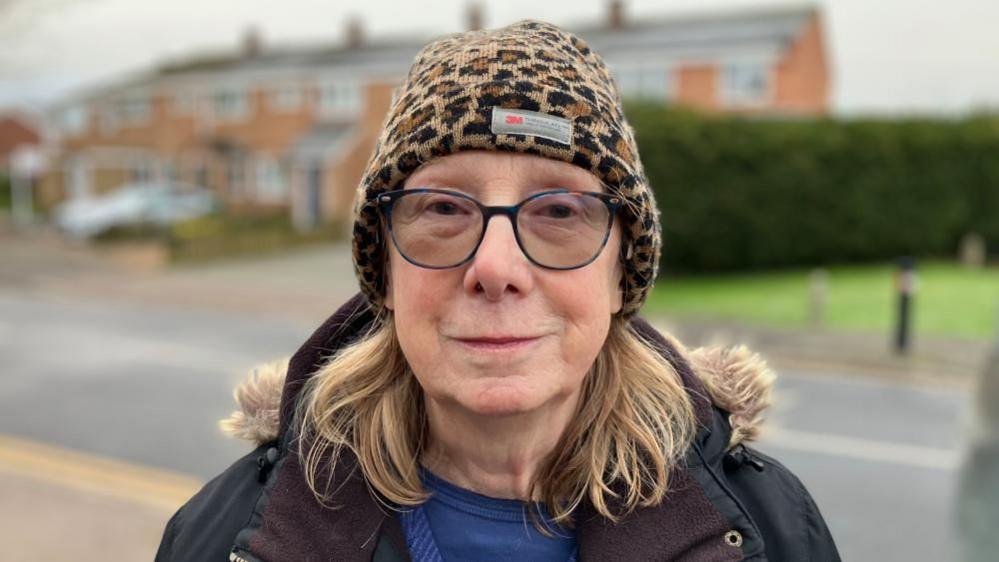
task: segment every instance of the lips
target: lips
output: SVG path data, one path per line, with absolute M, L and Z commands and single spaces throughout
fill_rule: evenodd
M 537 339 L 537 335 L 533 337 L 482 337 L 460 338 L 455 338 L 460 341 L 473 343 L 494 344 L 498 345 L 512 343 Z
M 525 348 L 531 345 L 540 339 L 540 336 L 526 337 L 498 336 L 482 337 L 477 336 L 473 338 L 456 338 L 454 339 L 465 347 L 469 349 L 480 351 L 510 351 Z

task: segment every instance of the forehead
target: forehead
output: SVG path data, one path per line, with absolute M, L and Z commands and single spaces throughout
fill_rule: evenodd
M 556 187 L 588 191 L 603 191 L 601 182 L 597 176 L 578 166 L 569 163 L 530 154 L 477 150 L 459 152 L 435 159 L 424 164 L 407 178 L 404 187 L 408 188 L 425 187 L 449 187 L 478 192 L 493 185 L 516 186 L 523 192 Z

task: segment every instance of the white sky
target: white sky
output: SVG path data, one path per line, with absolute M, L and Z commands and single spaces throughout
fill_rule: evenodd
M 321 0 L 0 0 L 0 106 L 40 107 L 74 91 L 129 72 L 147 69 L 160 61 L 202 51 L 235 48 L 242 33 L 251 23 L 261 30 L 265 43 L 337 42 L 342 36 L 345 16 L 360 15 L 368 36 L 383 37 L 400 34 L 421 36 L 463 30 L 466 0 L 366 1 Z M 984 108 L 999 109 L 999 0 L 819 0 L 826 17 L 827 45 L 833 68 L 833 107 L 838 113 L 965 112 Z M 604 18 L 606 0 L 486 0 L 485 25 L 492 28 L 528 17 L 566 26 Z M 624 0 L 628 18 L 662 15 L 676 12 L 753 5 L 771 5 L 782 0 Z

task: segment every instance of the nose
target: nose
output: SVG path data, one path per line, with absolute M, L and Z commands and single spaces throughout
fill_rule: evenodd
M 481 242 L 471 263 L 464 276 L 463 286 L 471 295 L 483 294 L 488 301 L 498 302 L 508 294 L 527 295 L 533 288 L 533 276 L 532 265 L 517 244 L 511 220 L 504 216 L 497 215 L 490 218 Z

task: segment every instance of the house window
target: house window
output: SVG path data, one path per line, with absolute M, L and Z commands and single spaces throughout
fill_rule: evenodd
M 355 113 L 361 108 L 361 98 L 360 87 L 358 83 L 346 80 L 335 81 L 322 86 L 320 98 L 320 112 L 326 115 L 350 115 Z
M 666 101 L 671 98 L 671 74 L 669 69 L 662 65 L 651 63 L 621 65 L 615 68 L 614 72 L 622 98 L 642 99 L 662 101 Z
M 196 107 L 196 95 L 192 92 L 178 92 L 173 96 L 172 103 L 173 112 L 180 115 L 185 115 L 192 114 Z
M 271 91 L 270 99 L 270 103 L 273 108 L 286 111 L 292 111 L 300 109 L 303 104 L 304 98 L 304 93 L 301 87 L 297 86 L 280 86 Z
M 88 116 L 86 107 L 81 105 L 66 108 L 59 114 L 59 120 L 60 126 L 65 135 L 78 135 L 83 133 L 86 129 Z
M 761 63 L 731 63 L 723 66 L 721 85 L 722 90 L 721 97 L 725 102 L 733 104 L 749 104 L 765 102 L 769 94 L 769 75 L 768 68 Z
M 112 135 L 116 133 L 121 124 L 120 114 L 117 109 L 113 104 L 105 104 L 101 107 L 99 120 L 101 133 L 104 135 Z
M 233 154 L 228 157 L 226 170 L 227 190 L 229 195 L 242 197 L 245 192 L 246 160 L 244 156 L 240 154 Z
M 152 168 L 151 163 L 143 159 L 132 161 L 129 170 L 129 179 L 135 183 L 146 183 L 152 180 Z
M 176 165 L 171 162 L 165 162 L 162 166 L 162 176 L 168 184 L 172 186 L 177 184 L 179 181 L 179 173 Z
M 148 121 L 150 114 L 150 103 L 148 98 L 142 97 L 120 99 L 117 103 L 116 108 L 119 120 L 124 125 L 136 125 L 144 123 Z
M 206 188 L 210 188 L 209 183 L 209 172 L 205 163 L 199 163 L 194 170 L 194 183 L 199 187 Z
M 248 98 L 245 92 L 234 90 L 221 90 L 214 93 L 212 100 L 212 105 L 215 116 L 221 119 L 238 119 L 246 116 L 248 109 Z
M 278 160 L 269 156 L 260 156 L 255 159 L 256 169 L 255 178 L 257 199 L 262 202 L 285 202 L 287 193 L 287 184 L 285 174 Z

